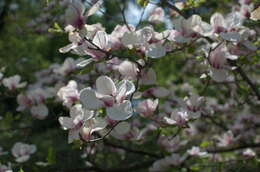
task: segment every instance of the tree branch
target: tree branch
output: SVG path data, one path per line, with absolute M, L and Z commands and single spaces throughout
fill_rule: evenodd
M 243 149 L 250 148 L 256 148 L 260 147 L 260 143 L 254 143 L 250 144 L 246 144 L 233 147 L 221 148 L 207 149 L 207 152 L 212 153 L 221 153 L 230 152 Z

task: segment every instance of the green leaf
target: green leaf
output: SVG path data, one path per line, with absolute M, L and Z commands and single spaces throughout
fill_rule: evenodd
M 52 148 L 54 147 L 49 147 L 48 151 L 47 162 L 50 164 L 55 164 L 56 162 L 56 154 L 54 149 Z
M 24 172 L 24 171 L 21 167 L 18 172 Z
M 203 141 L 200 145 L 200 147 L 204 148 L 209 146 L 213 144 L 213 142 L 211 141 Z
M 149 1 L 150 0 L 137 0 L 137 2 L 140 6 L 144 7 L 148 5 Z

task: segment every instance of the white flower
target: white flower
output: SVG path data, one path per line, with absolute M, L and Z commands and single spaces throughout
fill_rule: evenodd
M 75 70 L 77 66 L 76 67 L 77 62 L 75 60 L 71 58 L 66 58 L 66 59 L 61 67 L 55 70 L 54 72 L 58 73 L 64 76 L 65 76 L 69 74 Z
M 82 0 L 73 0 L 69 5 L 69 6 L 66 11 L 65 17 L 67 25 L 71 25 L 76 28 L 81 29 L 82 29 L 86 21 L 87 17 L 88 17 L 94 14 L 100 7 L 103 2 L 102 0 L 98 0 L 85 14 L 85 9 L 86 11 L 85 5 L 80 1 Z
M 85 124 L 82 129 L 81 134 L 82 138 L 87 141 L 88 140 L 90 139 L 92 133 L 95 132 L 102 130 L 107 126 L 107 123 L 105 119 L 98 117 L 94 117 L 96 118 L 92 118 L 86 121 Z
M 25 95 L 21 93 L 21 95 L 20 93 L 17 97 L 17 102 L 19 105 L 17 109 L 17 111 L 21 111 L 26 109 L 27 108 L 28 108 L 34 104 L 34 102 L 33 98 L 29 95 Z
M 204 97 L 200 97 L 196 94 L 193 94 L 189 97 L 185 97 L 184 100 L 184 104 L 185 102 L 184 108 L 186 105 L 187 110 L 188 110 L 192 117 L 196 118 L 200 117 L 201 113 L 200 111 L 203 103 L 204 103 Z
M 171 117 L 170 118 L 168 117 L 164 117 L 165 122 L 171 125 L 185 126 L 187 123 L 189 119 L 188 116 L 189 118 L 187 111 L 186 111 L 182 109 L 178 109 L 174 110 L 171 114 Z
M 146 99 L 148 100 L 145 100 L 139 103 L 136 109 L 137 112 L 142 114 L 145 117 L 147 117 L 153 114 L 157 107 L 159 102 L 158 99 L 154 100 L 154 101 L 150 99 Z
M 218 82 L 220 82 L 227 81 L 230 77 L 227 70 L 224 69 L 220 69 L 210 68 L 210 72 L 209 74 L 212 78 L 214 80 Z
M 158 160 L 153 163 L 152 167 L 149 168 L 149 172 L 160 172 L 165 171 L 171 167 L 172 166 L 177 166 L 181 164 L 184 160 L 184 157 L 182 157 L 178 154 L 174 153 L 170 156 L 168 156 L 162 159 Z
M 255 157 L 256 155 L 256 153 L 251 149 L 250 148 L 246 149 L 243 153 L 243 156 L 251 158 L 249 157 Z
M 259 7 L 252 12 L 251 11 L 250 18 L 250 19 L 255 20 L 255 21 L 260 20 L 260 5 Z
M 21 79 L 22 78 L 18 75 L 14 75 L 14 76 L 8 78 L 4 78 L 2 82 L 4 83 L 2 84 L 10 90 L 14 90 L 18 88 L 22 88 L 26 86 L 26 82 L 24 82 L 20 83 Z
M 59 121 L 62 126 L 65 130 L 69 129 L 68 143 L 72 143 L 75 139 L 76 140 L 80 138 L 80 133 L 82 130 L 86 121 L 91 119 L 94 115 L 94 112 L 86 109 L 83 109 L 81 105 L 79 104 L 77 104 L 70 109 L 70 117 L 59 117 Z
M 0 172 L 13 172 L 12 168 L 11 170 L 11 165 L 9 162 L 8 166 L 6 165 L 0 164 Z
M 16 162 L 21 163 L 27 161 L 30 157 L 30 155 L 36 152 L 36 147 L 35 145 L 31 145 L 20 142 L 17 142 L 13 147 L 11 151 L 12 151 L 12 155 L 16 158 Z
M 32 116 L 36 118 L 41 120 L 45 119 L 48 115 L 49 111 L 47 106 L 43 104 L 41 104 L 31 107 L 31 112 Z
M 207 152 L 201 152 L 200 148 L 195 146 L 194 146 L 189 150 L 187 151 L 189 155 L 194 156 L 201 156 L 199 157 L 203 156 L 206 156 L 207 154 Z
M 158 58 L 162 57 L 166 55 L 166 49 L 163 45 L 159 43 L 154 43 L 156 44 L 150 44 L 147 48 L 146 52 L 146 56 L 153 58 Z
M 119 73 L 125 77 L 127 79 L 132 79 L 132 80 L 136 79 L 137 74 L 138 76 L 138 70 L 139 72 L 137 65 L 135 63 L 128 61 L 123 61 L 118 67 L 118 69 Z
M 233 144 L 235 140 L 234 136 L 232 132 L 233 131 L 229 131 L 225 133 L 220 137 L 217 137 L 217 138 L 219 142 L 218 141 L 218 146 L 223 147 L 225 147 Z
M 130 100 L 124 100 L 129 96 L 135 91 L 135 87 L 133 83 L 127 80 L 124 80 L 116 84 L 112 81 L 112 79 L 106 76 L 100 76 L 96 81 L 96 87 L 97 89 L 95 90 L 88 88 L 81 90 L 80 95 L 80 100 L 83 105 L 87 108 L 92 110 L 96 110 L 100 108 L 105 106 L 106 108 L 107 113 L 110 119 L 115 120 L 125 120 L 131 117 L 133 113 L 133 112 Z
M 222 45 L 219 46 L 212 51 L 209 56 L 209 62 L 211 66 L 217 69 L 222 69 L 227 65 L 227 61 L 228 59 L 232 60 L 236 60 L 238 57 L 234 55 L 231 55 L 228 51 L 226 46 Z
M 154 9 L 153 10 L 150 15 L 148 19 L 149 22 L 155 23 L 157 24 L 163 21 L 164 17 L 165 13 L 164 15 L 164 10 L 160 7 L 158 7 Z
M 128 122 L 122 121 L 124 122 L 119 123 L 114 129 L 111 133 L 112 136 L 118 139 L 124 139 L 124 135 L 125 137 L 131 130 L 131 126 Z
M 201 23 L 202 23 L 200 16 L 196 15 L 193 15 L 188 19 L 187 20 L 182 17 L 180 17 L 177 19 L 173 20 L 174 29 L 168 39 L 172 41 L 175 41 L 179 43 L 185 43 L 189 42 L 194 39 L 198 36 L 198 34 L 196 30 L 200 30 L 197 28 L 201 27 Z
M 79 93 L 77 89 L 77 83 L 73 80 L 72 80 L 65 86 L 60 88 L 57 94 L 60 99 L 62 100 L 64 105 L 68 107 L 71 107 L 75 102 L 79 100 Z

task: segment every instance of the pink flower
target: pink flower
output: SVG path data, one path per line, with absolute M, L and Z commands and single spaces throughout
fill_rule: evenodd
M 69 81 L 68 85 L 65 86 L 60 88 L 60 89 L 57 94 L 59 98 L 63 101 L 63 105 L 68 106 L 66 107 L 71 107 L 73 104 L 79 100 L 79 93 L 77 89 L 77 83 L 75 81 L 71 80 L 72 81 Z
M 156 109 L 158 105 L 158 101 L 159 103 L 158 99 L 154 100 L 154 101 L 151 99 L 147 99 L 139 103 L 137 108 L 136 110 L 137 112 L 142 114 L 144 117 L 148 117 L 153 114 Z
M 20 142 L 19 142 L 15 143 L 15 144 L 12 149 L 12 155 L 16 158 L 16 162 L 21 163 L 26 162 L 30 157 L 30 155 L 36 152 L 36 147 L 35 145 L 31 145 Z
M 20 83 L 21 79 L 22 78 L 18 75 L 14 75 L 14 76 L 8 78 L 4 78 L 2 82 L 4 83 L 2 84 L 10 90 L 14 90 L 18 88 L 22 88 L 26 86 L 26 82 L 24 82 Z

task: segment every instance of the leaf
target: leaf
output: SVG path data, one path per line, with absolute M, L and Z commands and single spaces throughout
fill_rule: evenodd
M 144 7 L 148 5 L 149 1 L 147 0 L 137 0 L 137 2 L 140 6 Z
M 21 167 L 18 172 L 24 172 L 24 171 Z
M 200 147 L 204 148 L 209 146 L 213 144 L 213 142 L 211 141 L 203 141 L 200 145 Z
M 56 154 L 54 149 L 52 148 L 54 147 L 49 147 L 48 151 L 47 162 L 50 164 L 55 164 L 56 162 Z

